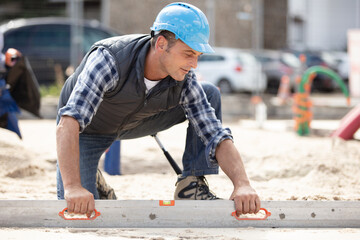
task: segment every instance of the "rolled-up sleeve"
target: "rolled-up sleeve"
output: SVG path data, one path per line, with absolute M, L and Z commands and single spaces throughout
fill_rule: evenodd
M 108 51 L 103 48 L 99 48 L 92 52 L 89 56 L 82 72 L 79 74 L 78 79 L 70 96 L 66 105 L 59 110 L 59 116 L 67 115 L 76 119 L 79 123 L 81 132 L 88 126 L 100 105 L 103 99 L 104 94 L 108 91 L 110 91 L 116 86 L 118 79 L 118 73 L 116 69 L 115 61 Z
M 213 167 L 218 165 L 215 155 L 217 146 L 224 140 L 227 139 L 233 140 L 233 137 L 229 128 L 222 128 L 222 124 L 215 114 L 215 111 L 207 100 L 205 93 L 200 85 L 196 80 L 196 77 L 194 73 L 190 72 L 189 77 L 184 85 L 184 87 L 181 98 L 180 103 L 184 110 L 188 119 L 189 119 L 197 134 L 202 140 L 206 146 L 205 151 L 206 157 L 209 167 Z

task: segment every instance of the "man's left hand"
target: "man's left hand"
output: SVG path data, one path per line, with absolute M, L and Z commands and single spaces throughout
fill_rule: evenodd
M 230 198 L 230 200 L 234 200 L 235 204 L 236 211 L 236 215 L 239 217 L 242 214 L 252 213 L 256 213 L 260 210 L 261 202 L 260 204 L 260 199 L 256 192 L 250 185 L 245 185 L 247 186 L 242 186 L 235 189 L 232 194 Z

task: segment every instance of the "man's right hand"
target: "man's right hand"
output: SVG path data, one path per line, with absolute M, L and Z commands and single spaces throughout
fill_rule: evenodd
M 79 214 L 85 214 L 89 217 L 94 210 L 95 206 L 94 195 L 81 186 L 79 155 L 79 131 L 80 127 L 78 121 L 72 117 L 68 116 L 62 116 L 56 129 L 58 161 L 64 188 L 64 197 L 67 202 L 68 212 Z
M 93 194 L 81 186 L 69 186 L 64 189 L 66 191 L 65 192 L 64 196 L 67 203 L 68 212 L 70 213 L 81 214 L 86 214 L 88 218 L 89 217 L 90 217 L 95 208 L 95 203 Z

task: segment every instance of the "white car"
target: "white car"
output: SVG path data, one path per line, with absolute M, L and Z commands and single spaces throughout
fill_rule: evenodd
M 243 92 L 262 92 L 266 89 L 267 83 L 266 76 L 261 69 L 261 65 L 254 56 L 239 49 L 225 48 L 214 48 L 215 53 L 201 55 L 199 59 L 197 68 L 195 70 L 199 80 L 209 81 L 219 87 L 222 93 Z

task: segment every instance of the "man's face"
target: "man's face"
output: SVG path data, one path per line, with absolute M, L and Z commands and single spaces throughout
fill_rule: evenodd
M 184 80 L 185 76 L 191 68 L 196 68 L 197 64 L 198 58 L 202 53 L 192 49 L 183 42 L 181 40 L 177 40 L 175 44 L 171 47 L 169 49 L 167 44 L 160 58 L 160 62 L 162 67 L 162 71 L 166 72 L 169 75 L 174 79 L 178 81 Z

